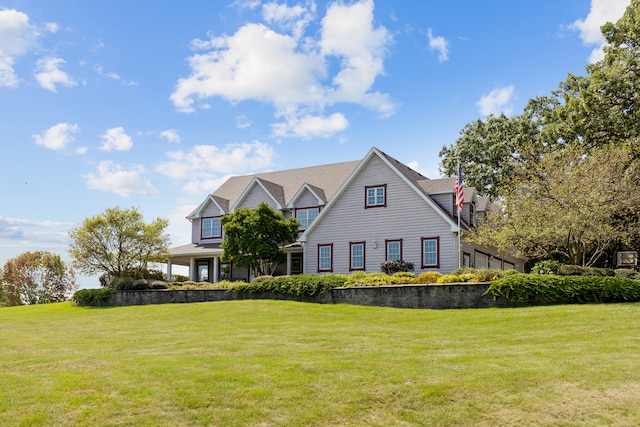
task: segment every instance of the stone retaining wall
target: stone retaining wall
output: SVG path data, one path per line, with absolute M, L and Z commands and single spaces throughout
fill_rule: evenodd
M 353 287 L 335 288 L 316 297 L 301 297 L 273 294 L 244 294 L 225 289 L 195 290 L 156 290 L 114 291 L 104 305 L 109 306 L 117 306 L 224 301 L 250 299 L 270 299 L 332 304 L 345 304 L 402 308 L 442 309 L 461 308 L 515 307 L 523 305 L 502 298 L 496 299 L 489 295 L 483 295 L 489 287 L 489 283 L 466 283 L 458 284 L 410 285 L 370 287 Z

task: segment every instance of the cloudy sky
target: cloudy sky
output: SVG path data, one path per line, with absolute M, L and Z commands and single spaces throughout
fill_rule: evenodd
M 518 114 L 531 97 L 549 94 L 569 73 L 584 74 L 585 65 L 602 57 L 600 25 L 620 18 L 630 0 L 459 1 L 401 2 L 389 0 L 332 1 L 176 1 L 0 0 L 0 145 L 2 149 L 0 219 L 0 265 L 27 250 L 45 250 L 60 254 L 67 261 L 68 228 L 113 206 L 139 208 L 148 221 L 156 217 L 169 218 L 172 246 L 189 243 L 190 224 L 184 217 L 229 176 L 361 159 L 373 145 L 431 178 L 439 177 L 439 149 L 454 142 L 465 124 L 490 114 Z M 82 287 L 98 287 L 95 278 L 79 277 Z

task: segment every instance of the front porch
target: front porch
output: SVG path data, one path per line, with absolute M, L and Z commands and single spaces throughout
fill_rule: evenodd
M 172 282 L 172 267 L 176 265 L 188 267 L 189 271 L 188 277 L 190 281 L 215 283 L 223 280 L 236 281 L 242 280 L 248 283 L 252 280 L 251 273 L 248 269 L 234 266 L 230 263 L 224 263 L 220 260 L 224 251 L 218 244 L 201 245 L 197 244 L 188 244 L 169 249 L 170 257 L 167 263 L 167 280 Z M 302 274 L 303 247 L 299 244 L 295 243 L 284 248 L 287 258 L 286 265 L 278 266 L 273 275 L 291 275 Z

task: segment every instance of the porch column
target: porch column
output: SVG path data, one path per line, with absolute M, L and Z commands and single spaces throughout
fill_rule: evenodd
M 219 257 L 214 257 L 212 261 L 213 265 L 213 283 L 215 283 L 219 281 L 218 279 L 219 277 Z
M 197 281 L 196 278 L 197 273 L 196 262 L 195 258 L 190 258 L 189 275 L 189 280 L 192 281 Z
M 172 261 L 169 259 L 167 262 L 167 281 L 170 282 L 172 281 Z
M 289 276 L 291 276 L 292 268 L 292 255 L 289 251 L 289 253 L 287 253 L 287 261 L 286 274 Z

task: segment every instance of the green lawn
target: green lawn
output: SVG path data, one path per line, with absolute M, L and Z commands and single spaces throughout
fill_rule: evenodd
M 54 425 L 217 426 L 585 426 L 638 426 L 640 417 L 640 304 L 572 305 L 510 309 L 418 310 L 253 300 L 243 301 L 108 308 L 78 308 L 68 303 L 0 309 L 0 426 Z

